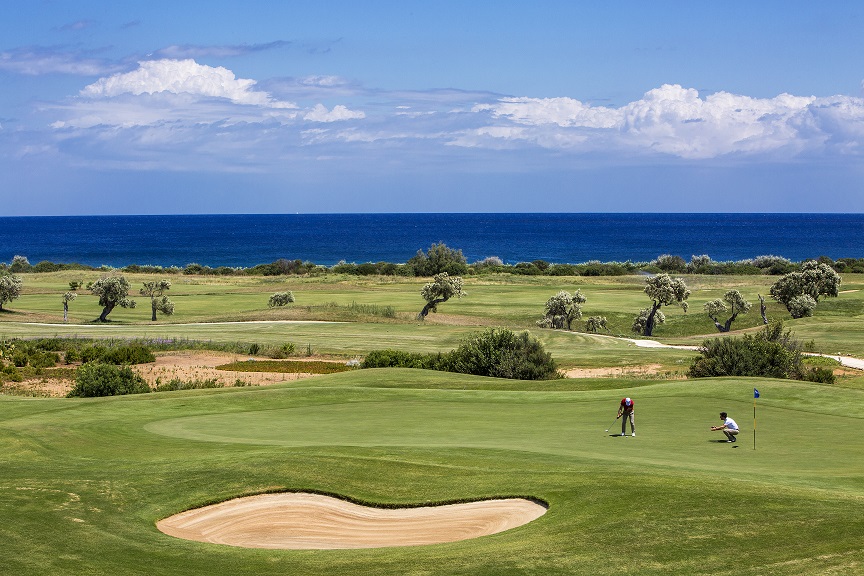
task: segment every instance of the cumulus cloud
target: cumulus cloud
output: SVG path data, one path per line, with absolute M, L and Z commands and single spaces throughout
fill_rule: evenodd
M 782 94 L 773 98 L 762 99 L 720 92 L 701 98 L 697 90 L 676 85 L 665 85 L 645 93 L 642 98 L 619 108 L 593 106 L 571 98 L 504 98 L 492 103 L 477 104 L 472 112 L 490 115 L 491 125 L 462 133 L 453 143 L 464 146 L 485 146 L 492 139 L 519 141 L 544 147 L 606 153 L 634 152 L 661 153 L 688 159 L 704 159 L 733 154 L 763 154 L 781 151 L 793 155 L 805 150 L 818 148 L 838 137 L 850 148 L 849 138 L 854 140 L 853 149 L 859 145 L 864 124 L 864 99 L 840 96 L 829 98 L 804 97 Z M 517 126 L 522 130 L 506 130 Z
M 328 111 L 324 105 L 319 103 L 310 111 L 304 115 L 304 119 L 317 122 L 330 122 L 354 119 L 361 119 L 365 118 L 365 113 L 361 111 L 353 111 L 342 105 L 335 105 L 332 110 Z
M 229 70 L 223 67 L 212 67 L 199 64 L 190 58 L 186 60 L 157 60 L 140 62 L 137 70 L 100 79 L 96 82 L 85 87 L 81 92 L 82 96 L 93 98 L 114 97 L 125 94 L 137 95 L 158 93 L 185 94 L 209 98 L 224 98 L 237 104 L 241 104 L 279 108 L 294 108 L 296 104 L 273 100 L 268 93 L 254 90 L 255 81 L 250 79 L 239 79 Z

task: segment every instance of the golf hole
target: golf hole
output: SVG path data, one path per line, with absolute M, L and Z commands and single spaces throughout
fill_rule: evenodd
M 157 529 L 168 535 L 189 540 L 250 548 L 285 549 L 350 549 L 425 545 L 465 540 L 498 533 L 526 524 L 544 515 L 548 507 L 535 501 L 522 498 L 497 499 L 436 506 L 401 508 L 380 508 L 364 506 L 329 496 L 307 493 L 276 493 L 239 498 L 177 514 L 157 522 Z

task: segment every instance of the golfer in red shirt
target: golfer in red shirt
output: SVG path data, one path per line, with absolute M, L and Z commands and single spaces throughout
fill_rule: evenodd
M 621 436 L 626 436 L 626 425 L 629 416 L 629 418 L 631 429 L 631 436 L 635 437 L 635 418 L 634 414 L 635 410 L 634 402 L 631 398 L 627 397 L 621 400 L 620 406 L 618 411 L 617 418 L 625 417 L 622 421 L 622 431 Z

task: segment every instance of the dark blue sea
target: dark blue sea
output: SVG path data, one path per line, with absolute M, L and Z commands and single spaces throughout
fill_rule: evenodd
M 251 266 L 284 258 L 330 265 L 340 262 L 404 262 L 437 241 L 462 250 L 469 263 L 494 255 L 509 264 L 540 259 L 553 263 L 582 263 L 590 260 L 611 261 L 649 261 L 664 253 L 684 257 L 706 254 L 718 261 L 746 259 L 762 255 L 778 255 L 797 261 L 824 255 L 834 258 L 864 256 L 864 214 L 636 214 L 632 213 L 524 214 L 332 214 L 0 217 L 0 261 L 11 262 L 13 255 L 26 256 L 32 264 L 42 261 L 120 267 L 128 264 L 178 266 L 194 263 L 210 266 Z

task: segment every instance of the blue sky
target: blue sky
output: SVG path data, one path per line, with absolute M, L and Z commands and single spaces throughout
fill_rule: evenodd
M 4 215 L 351 212 L 864 212 L 864 4 L 857 2 L 738 1 L 496 2 L 335 1 L 235 2 L 5 0 L 0 29 L 0 206 Z

